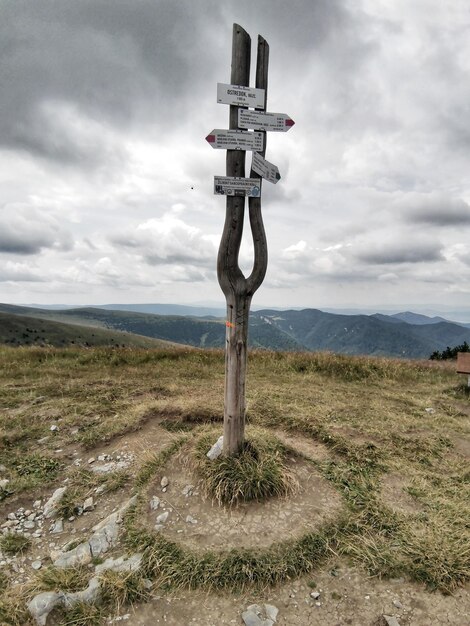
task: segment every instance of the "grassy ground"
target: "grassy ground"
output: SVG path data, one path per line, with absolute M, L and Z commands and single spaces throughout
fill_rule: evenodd
M 470 577 L 469 504 L 470 500 L 468 460 L 470 397 L 461 378 L 454 373 L 452 364 L 355 358 L 325 354 L 285 354 L 261 352 L 250 354 L 248 378 L 248 424 L 326 444 L 331 454 L 327 460 L 312 462 L 342 495 L 345 510 L 338 520 L 320 531 L 252 555 L 249 551 L 195 555 L 132 524 L 127 540 L 129 547 L 146 549 L 145 575 L 166 584 L 210 588 L 232 588 L 255 584 L 269 584 L 313 570 L 331 550 L 380 576 L 404 576 L 449 594 Z M 0 492 L 5 504 L 20 493 L 31 494 L 42 485 L 59 484 L 67 472 L 71 488 L 84 495 L 88 486 L 79 472 L 71 473 L 53 450 L 74 444 L 90 450 L 104 441 L 142 427 L 148 420 L 157 419 L 170 431 L 193 432 L 195 443 L 211 423 L 218 434 L 223 412 L 224 356 L 220 351 L 108 349 L 0 349 L 0 462 L 7 470 L 1 475 L 11 481 Z M 144 464 L 135 478 L 111 476 L 111 488 L 117 488 L 126 480 L 135 480 L 135 489 L 142 488 L 177 447 Z M 119 597 L 144 597 L 139 581 L 131 578 Z M 125 583 L 107 581 L 107 596 Z M 92 615 L 94 608 L 83 608 Z

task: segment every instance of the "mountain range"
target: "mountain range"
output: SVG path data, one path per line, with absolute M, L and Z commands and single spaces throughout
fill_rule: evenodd
M 249 347 L 278 350 L 311 351 L 327 350 L 332 352 L 408 358 L 427 358 L 433 351 L 470 341 L 470 327 L 437 317 L 429 317 L 411 312 L 405 312 L 392 315 L 342 315 L 321 311 L 317 309 L 283 310 L 267 309 L 250 313 Z M 119 333 L 113 339 L 109 338 L 110 345 L 119 345 L 119 337 L 128 346 L 131 336 L 151 338 L 179 344 L 209 348 L 223 347 L 225 340 L 224 318 L 210 315 L 203 317 L 183 315 L 161 315 L 131 310 L 116 310 L 100 307 L 87 307 L 58 310 L 0 304 L 0 342 L 16 345 L 38 341 L 39 332 L 32 321 L 41 322 L 41 341 L 55 345 L 79 344 L 94 345 L 91 329 Z M 107 340 L 100 335 L 100 344 Z M 46 322 L 55 326 L 43 327 Z

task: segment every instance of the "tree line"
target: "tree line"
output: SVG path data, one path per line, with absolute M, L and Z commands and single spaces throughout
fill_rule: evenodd
M 457 352 L 470 352 L 470 347 L 466 340 L 463 343 L 452 348 L 447 346 L 446 349 L 442 351 L 435 351 L 428 357 L 432 360 L 440 360 L 457 359 Z

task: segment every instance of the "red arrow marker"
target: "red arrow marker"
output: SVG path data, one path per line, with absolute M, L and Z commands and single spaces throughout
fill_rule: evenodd
M 215 143 L 216 139 L 216 136 L 214 134 L 210 134 L 205 138 L 208 143 Z
M 285 126 L 287 127 L 291 127 L 296 123 L 291 118 L 287 118 L 285 121 Z

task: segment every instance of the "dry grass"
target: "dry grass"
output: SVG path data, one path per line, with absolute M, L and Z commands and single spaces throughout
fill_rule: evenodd
M 248 421 L 250 427 L 282 430 L 327 446 L 331 458 L 315 465 L 343 496 L 346 515 L 318 533 L 265 551 L 239 550 L 224 554 L 213 552 L 195 555 L 130 523 L 127 546 L 146 550 L 143 574 L 158 584 L 211 588 L 235 588 L 276 583 L 319 567 L 331 549 L 356 561 L 377 576 L 403 575 L 448 593 L 470 579 L 469 492 L 468 454 L 470 397 L 451 364 L 339 356 L 328 354 L 280 354 L 256 351 L 250 355 L 247 387 Z M 141 428 L 149 420 L 155 420 L 170 431 L 185 431 L 160 455 L 147 456 L 136 476 L 120 477 L 141 489 L 171 457 L 209 422 L 215 429 L 223 414 L 224 357 L 221 351 L 69 349 L 0 349 L 0 461 L 7 469 L 2 476 L 11 480 L 0 495 L 5 501 L 23 491 L 69 477 L 70 491 L 82 499 L 91 477 L 69 472 L 55 463 L 54 450 L 72 443 L 89 448 L 124 433 Z M 416 511 L 401 510 L 399 497 L 393 509 L 384 498 L 382 483 L 387 472 L 401 479 L 399 488 L 416 506 Z M 116 592 L 122 602 L 141 597 L 140 581 L 131 579 L 130 587 L 122 580 L 108 581 L 109 599 Z M 7 586 L 0 597 L 0 620 L 8 614 L 7 624 L 21 624 L 21 607 L 15 612 Z M 94 624 L 101 619 L 98 609 L 81 607 L 63 623 Z M 21 461 L 34 448 L 34 472 L 24 474 Z M 50 424 L 57 423 L 59 430 L 51 434 Z
M 206 454 L 214 440 L 214 430 L 199 438 L 195 447 L 194 471 L 202 477 L 202 487 L 210 498 L 214 499 L 220 506 L 227 505 L 232 506 L 241 502 L 262 501 L 272 497 L 281 497 L 294 494 L 298 488 L 298 483 L 288 465 L 288 453 L 284 446 L 274 437 L 267 432 L 260 429 L 249 429 L 246 434 L 244 449 L 238 454 L 232 457 L 221 456 L 213 461 L 209 460 Z

